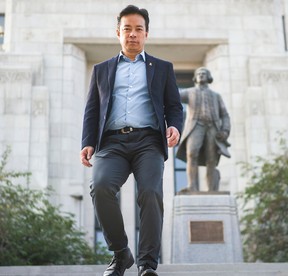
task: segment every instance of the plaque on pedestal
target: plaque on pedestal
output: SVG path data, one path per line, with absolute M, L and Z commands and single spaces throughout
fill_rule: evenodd
M 242 249 L 239 226 L 237 212 L 237 208 L 235 198 L 228 193 L 213 193 L 197 192 L 189 195 L 175 195 L 174 200 L 172 241 L 172 258 L 171 263 L 228 263 L 243 262 Z

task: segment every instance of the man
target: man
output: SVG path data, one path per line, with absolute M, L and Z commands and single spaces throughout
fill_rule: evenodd
M 137 202 L 140 208 L 140 230 L 138 260 L 138 276 L 156 275 L 160 248 L 163 219 L 163 198 L 162 183 L 164 162 L 168 157 L 168 151 L 167 146 L 174 147 L 179 141 L 182 128 L 183 112 L 172 64 L 153 57 L 144 52 L 144 45 L 148 36 L 149 26 L 149 18 L 147 10 L 130 5 L 121 11 L 118 17 L 117 34 L 122 50 L 119 55 L 94 66 L 86 105 L 83 125 L 82 148 L 80 155 L 81 161 L 84 166 L 91 167 L 91 155 L 95 154 L 92 177 L 91 194 L 96 213 L 109 249 L 114 252 L 113 258 L 103 275 L 123 275 L 125 270 L 133 265 L 134 259 L 128 246 L 128 241 L 124 228 L 123 219 L 116 195 L 132 171 L 136 180 L 138 192 Z
M 209 191 L 217 191 L 219 188 L 219 182 L 220 176 L 218 170 L 216 170 L 221 154 L 230 157 L 227 147 L 231 145 L 227 141 L 230 131 L 230 118 L 221 96 L 217 93 L 211 90 L 207 85 L 213 81 L 210 71 L 202 67 L 196 70 L 193 80 L 196 86 L 191 88 L 183 89 L 180 92 L 182 102 L 187 103 L 187 112 L 184 129 L 176 156 L 187 163 L 188 191 L 199 191 L 199 185 L 198 166 L 207 166 L 207 183 Z

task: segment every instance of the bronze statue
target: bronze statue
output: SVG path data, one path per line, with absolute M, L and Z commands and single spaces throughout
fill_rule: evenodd
M 198 166 L 206 166 L 206 173 L 207 183 L 209 191 L 219 191 L 220 172 L 216 169 L 220 159 L 220 155 L 231 157 L 227 149 L 230 145 L 227 140 L 230 133 L 230 118 L 222 98 L 219 94 L 213 91 L 209 88 L 208 84 L 212 83 L 213 79 L 210 72 L 207 68 L 201 67 L 196 70 L 193 80 L 196 86 L 185 89 L 180 89 L 180 93 L 182 102 L 187 104 L 187 109 L 184 130 L 181 138 L 176 156 L 187 163 L 187 170 L 188 186 L 186 191 L 199 191 L 199 185 Z

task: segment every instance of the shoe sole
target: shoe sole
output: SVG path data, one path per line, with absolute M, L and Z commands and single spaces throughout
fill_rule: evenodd
M 140 275 L 147 276 L 158 276 L 158 274 L 154 271 L 148 271 L 145 273 Z

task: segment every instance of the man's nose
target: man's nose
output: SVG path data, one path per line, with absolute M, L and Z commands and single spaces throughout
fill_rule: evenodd
M 135 37 L 136 36 L 135 31 L 132 30 L 129 35 L 131 37 Z

